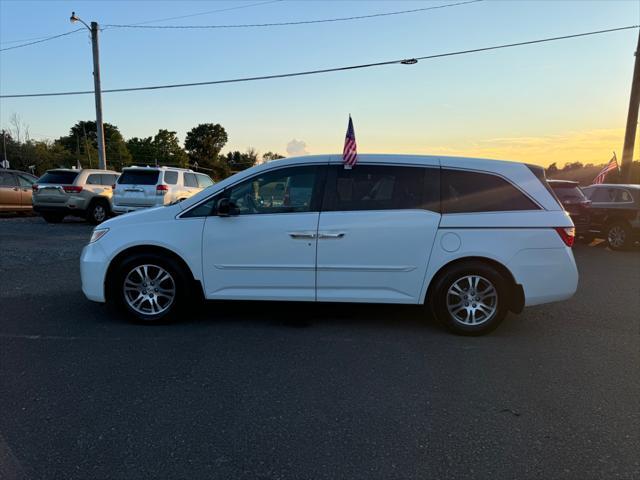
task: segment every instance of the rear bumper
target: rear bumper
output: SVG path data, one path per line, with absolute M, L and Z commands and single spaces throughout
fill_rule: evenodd
M 93 243 L 85 246 L 82 252 L 80 260 L 80 267 L 82 290 L 85 296 L 90 300 L 102 303 L 106 301 L 105 292 L 105 280 L 108 263 L 108 257 L 98 243 Z
M 516 283 L 522 286 L 524 293 L 525 306 L 529 306 L 564 300 L 573 296 L 577 290 L 578 280 L 578 272 L 571 248 L 567 247 L 557 248 L 525 249 L 517 253 L 509 263 L 508 267 L 515 277 Z
M 58 213 L 68 215 L 84 215 L 87 211 L 84 209 L 74 207 L 63 204 L 57 206 L 47 205 L 40 205 L 34 204 L 32 209 L 36 212 L 41 213 Z

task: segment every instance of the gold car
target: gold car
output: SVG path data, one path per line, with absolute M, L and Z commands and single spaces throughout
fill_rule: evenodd
M 32 211 L 32 185 L 36 182 L 37 178 L 31 174 L 16 170 L 0 169 L 0 212 L 17 212 Z

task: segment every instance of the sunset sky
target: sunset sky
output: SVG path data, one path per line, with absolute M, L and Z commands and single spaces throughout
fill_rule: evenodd
M 301 153 L 332 153 L 341 151 L 348 115 L 352 113 L 360 152 L 440 154 L 512 159 L 545 165 L 573 161 L 605 163 L 615 150 L 621 158 L 637 29 L 603 35 L 425 61 L 412 65 L 399 65 L 278 80 L 144 92 L 104 94 L 104 120 L 117 125 L 125 137 L 154 135 L 160 127 L 177 131 L 182 141 L 186 132 L 200 122 L 220 123 L 228 130 L 229 142 L 225 150 L 251 148 L 291 155 Z M 640 1 L 485 1 L 429 11 L 335 23 L 257 28 L 151 30 L 112 28 L 101 33 L 103 89 L 201 81 L 291 72 L 407 58 L 604 29 L 640 24 Z M 127 24 L 241 6 L 245 8 L 153 23 L 149 25 L 195 25 L 268 23 L 366 15 L 455 3 L 406 1 L 278 1 L 254 5 L 260 1 L 62 2 L 0 0 L 0 49 L 20 44 L 16 42 L 73 30 L 68 18 L 73 9 L 87 22 L 95 20 L 102 24 Z M 9 94 L 92 89 L 91 44 L 84 32 L 27 47 L 0 52 L 0 94 Z M 36 139 L 53 139 L 65 134 L 77 120 L 96 118 L 92 95 L 71 97 L 0 99 L 0 126 L 7 129 L 13 112 L 19 114 Z

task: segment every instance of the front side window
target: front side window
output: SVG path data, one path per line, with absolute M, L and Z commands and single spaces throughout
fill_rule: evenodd
M 633 202 L 633 198 L 630 193 L 626 190 L 617 189 L 617 193 L 616 198 L 616 202 L 627 203 Z
M 328 179 L 323 210 L 336 211 L 387 210 L 394 209 L 422 209 L 439 211 L 439 170 L 434 168 L 402 166 L 366 165 L 355 165 L 351 170 L 340 166 L 333 167 Z
M 286 168 L 268 172 L 258 175 L 231 188 L 228 193 L 228 198 L 238 209 L 239 214 L 290 213 L 312 211 L 312 202 L 316 185 L 317 167 L 313 166 Z
M 209 176 L 202 174 L 196 174 L 196 178 L 198 183 L 198 187 L 203 189 L 213 185 L 213 182 Z
M 35 183 L 35 179 L 31 177 L 23 175 L 18 174 L 17 177 L 20 186 L 23 187 L 30 187 Z
M 8 172 L 0 172 L 0 186 L 6 187 L 8 186 L 12 186 L 10 187 L 16 186 L 16 182 L 15 178 L 13 174 Z
M 442 213 L 464 213 L 502 211 L 537 210 L 541 209 L 535 203 L 514 186 L 505 180 L 495 175 L 469 171 L 442 169 Z

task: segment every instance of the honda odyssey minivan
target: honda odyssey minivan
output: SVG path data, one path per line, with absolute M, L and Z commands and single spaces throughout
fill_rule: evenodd
M 457 334 L 478 335 L 494 330 L 509 311 L 518 313 L 526 306 L 568 299 L 577 290 L 578 274 L 571 248 L 575 235 L 573 223 L 548 186 L 541 168 L 513 162 L 466 158 L 398 155 L 360 155 L 357 165 L 350 169 L 343 167 L 340 155 L 290 158 L 259 165 L 232 176 L 179 203 L 111 219 L 95 229 L 81 256 L 82 290 L 90 300 L 115 304 L 137 321 L 152 323 L 178 318 L 180 310 L 198 296 L 207 299 L 418 304 Z

